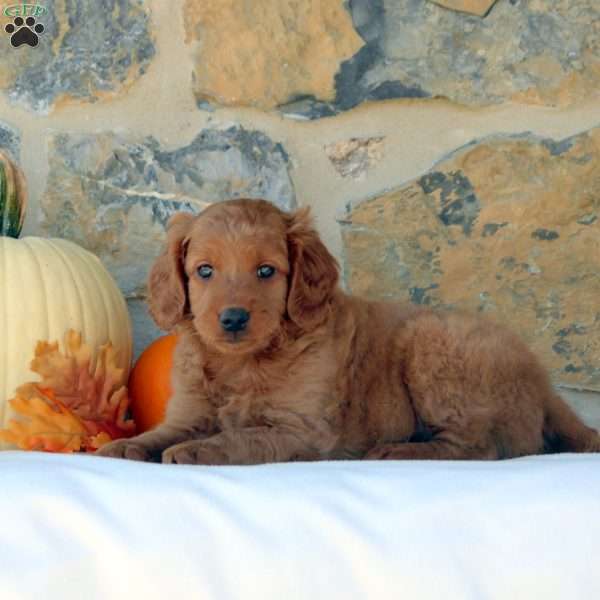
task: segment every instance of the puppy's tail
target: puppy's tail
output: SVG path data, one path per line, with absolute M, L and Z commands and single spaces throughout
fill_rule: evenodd
M 554 392 L 548 396 L 545 407 L 544 438 L 546 451 L 551 452 L 600 452 L 600 434 L 594 429 L 586 426 L 583 422 L 564 400 Z

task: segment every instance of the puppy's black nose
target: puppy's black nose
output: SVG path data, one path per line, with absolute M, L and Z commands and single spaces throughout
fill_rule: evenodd
M 245 309 L 235 307 L 237 308 L 226 308 L 219 316 L 219 320 L 223 329 L 228 332 L 236 332 L 244 330 L 250 318 L 250 313 Z

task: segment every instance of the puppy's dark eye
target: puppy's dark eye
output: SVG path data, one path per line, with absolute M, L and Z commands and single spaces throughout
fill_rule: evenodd
M 275 268 L 269 265 L 261 265 L 257 270 L 257 274 L 258 278 L 262 279 L 266 279 L 271 277 L 273 276 L 275 272 Z
M 202 264 L 204 265 L 199 266 L 197 270 L 198 276 L 203 279 L 207 279 L 211 277 L 213 273 L 213 268 L 212 266 L 207 264 Z

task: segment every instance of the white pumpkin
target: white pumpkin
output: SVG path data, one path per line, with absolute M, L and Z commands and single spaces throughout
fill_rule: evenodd
M 110 341 L 116 350 L 118 366 L 124 369 L 125 380 L 131 366 L 132 347 L 131 323 L 125 300 L 111 276 L 96 256 L 73 243 L 65 240 L 30 237 L 19 239 L 0 237 L 0 428 L 5 428 L 12 415 L 8 400 L 14 397 L 16 388 L 26 382 L 40 380 L 29 368 L 38 340 L 58 341 L 62 350 L 65 332 L 70 329 L 82 332 L 85 343 L 94 349 Z M 8 447 L 0 443 L 0 448 Z

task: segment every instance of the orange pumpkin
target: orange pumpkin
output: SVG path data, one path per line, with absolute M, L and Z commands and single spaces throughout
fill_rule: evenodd
M 147 347 L 138 359 L 130 375 L 128 385 L 131 411 L 139 433 L 152 429 L 164 420 L 167 403 L 172 393 L 171 378 L 174 351 L 178 336 L 171 334 L 159 338 Z

